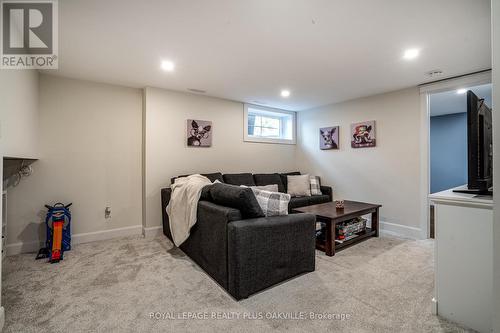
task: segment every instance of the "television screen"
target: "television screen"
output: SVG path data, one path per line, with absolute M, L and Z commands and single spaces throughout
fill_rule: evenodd
M 468 126 L 467 130 L 468 144 L 468 188 L 471 190 L 476 190 L 480 193 L 486 194 L 492 185 L 493 160 L 492 135 L 492 110 L 484 103 L 484 99 L 478 98 L 470 89 L 467 93 L 467 112 Z

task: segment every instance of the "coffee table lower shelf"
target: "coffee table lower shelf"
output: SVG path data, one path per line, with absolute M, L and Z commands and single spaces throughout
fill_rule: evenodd
M 294 213 L 306 213 L 316 215 L 316 222 L 321 222 L 326 224 L 326 235 L 324 243 L 316 240 L 316 248 L 323 251 L 329 256 L 334 256 L 336 251 L 358 243 L 372 237 L 379 237 L 379 209 L 382 205 L 345 200 L 343 209 L 339 209 L 334 202 L 329 202 L 321 204 L 307 206 L 293 209 Z M 339 243 L 335 242 L 336 224 L 358 217 L 371 214 L 371 223 L 369 228 L 362 232 L 358 233 L 358 237 Z
M 345 241 L 341 243 L 335 242 L 335 251 L 339 251 L 340 250 L 361 242 L 371 237 L 376 237 L 376 230 L 370 229 L 372 228 L 367 227 L 365 231 L 358 233 L 357 232 L 358 236 L 352 239 Z M 327 252 L 326 251 L 326 241 L 318 240 L 317 238 L 316 243 L 316 248 L 319 250 Z

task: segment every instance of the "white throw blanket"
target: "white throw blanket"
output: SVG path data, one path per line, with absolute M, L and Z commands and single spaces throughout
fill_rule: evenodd
M 177 178 L 171 187 L 172 191 L 171 197 L 168 205 L 166 209 L 169 219 L 170 228 L 174 244 L 179 247 L 189 236 L 191 227 L 196 223 L 198 202 L 200 198 L 202 189 L 205 186 L 211 184 L 210 180 L 207 178 L 198 174 L 197 174 L 186 177 Z

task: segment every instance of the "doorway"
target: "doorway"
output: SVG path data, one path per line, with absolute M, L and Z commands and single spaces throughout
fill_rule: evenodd
M 467 168 L 467 93 L 469 89 L 491 107 L 492 90 L 491 79 L 491 70 L 458 78 L 438 82 L 421 86 L 422 106 L 422 123 L 425 135 L 423 139 L 424 159 L 421 181 L 425 196 L 422 207 L 422 222 L 423 238 L 434 238 L 435 232 L 434 210 L 428 198 L 429 194 L 440 192 L 464 185 L 468 183 Z

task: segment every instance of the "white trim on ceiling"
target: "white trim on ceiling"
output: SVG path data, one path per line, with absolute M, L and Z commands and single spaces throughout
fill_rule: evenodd
M 420 85 L 420 93 L 436 93 L 441 92 L 467 87 L 474 86 L 491 83 L 492 81 L 492 70 L 484 71 L 483 72 L 475 73 L 454 78 L 447 79 L 426 84 Z

